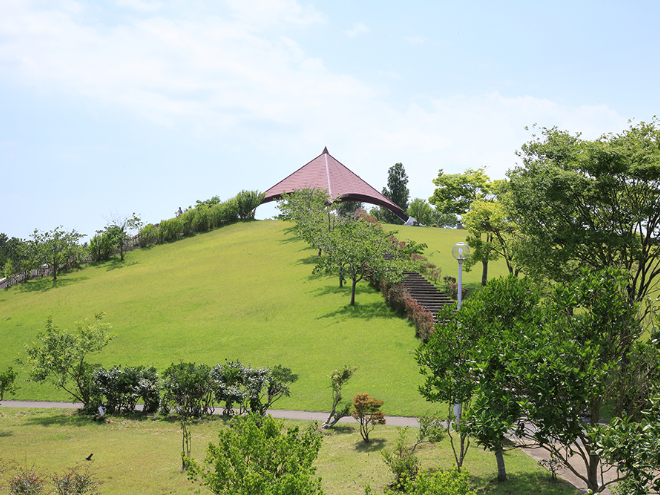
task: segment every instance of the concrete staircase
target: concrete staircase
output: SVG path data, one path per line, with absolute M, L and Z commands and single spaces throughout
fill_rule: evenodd
M 415 299 L 418 303 L 426 308 L 430 312 L 435 316 L 442 306 L 449 304 L 454 304 L 454 301 L 438 289 L 421 275 L 415 272 L 404 272 L 405 277 L 403 281 L 404 286 L 411 297 Z

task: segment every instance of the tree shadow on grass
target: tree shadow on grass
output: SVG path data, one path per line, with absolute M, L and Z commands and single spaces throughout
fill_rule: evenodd
M 338 435 L 348 435 L 353 434 L 356 432 L 356 428 L 350 425 L 346 424 L 337 424 L 327 431 Z
M 122 262 L 120 258 L 118 259 L 113 258 L 107 262 L 107 266 L 106 271 L 110 271 L 123 268 L 128 266 L 132 266 L 138 264 L 140 263 L 137 261 L 129 261 L 131 262 L 126 261 L 126 260 Z
M 368 453 L 381 451 L 384 447 L 385 448 L 388 442 L 386 439 L 378 438 L 371 438 L 369 443 L 359 440 L 354 446 L 354 450 L 357 452 L 366 452 Z
M 507 472 L 507 482 L 498 482 L 496 471 L 488 475 L 478 476 L 470 474 L 470 484 L 477 489 L 477 493 L 486 493 L 495 495 L 521 493 L 532 493 L 536 495 L 577 495 L 579 492 L 575 486 L 561 479 L 552 480 L 550 474 L 546 475 L 539 473 L 535 473 Z
M 317 318 L 317 319 L 330 318 L 338 318 L 343 319 L 356 318 L 368 320 L 374 318 L 388 318 L 392 317 L 392 313 L 390 309 L 385 306 L 382 302 L 365 304 L 361 304 L 357 301 L 354 306 L 348 305 L 328 313 Z
M 58 278 L 58 280 L 54 281 L 50 278 L 45 277 L 31 280 L 15 285 L 17 291 L 24 293 L 29 293 L 36 292 L 43 293 L 56 288 L 69 286 L 88 279 L 88 277 L 80 276 L 82 277 L 76 277 Z
M 6 437 L 10 437 L 14 435 L 12 432 L 2 431 L 0 431 L 0 438 Z

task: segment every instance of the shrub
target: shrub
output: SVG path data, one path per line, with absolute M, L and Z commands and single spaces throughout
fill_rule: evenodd
M 360 426 L 360 433 L 365 443 L 370 443 L 369 434 L 374 428 L 376 424 L 386 424 L 383 412 L 379 410 L 385 402 L 370 397 L 365 393 L 358 393 L 354 398 L 351 413 L 352 417 L 357 420 Z
M 158 230 L 153 224 L 147 224 L 139 231 L 138 240 L 139 245 L 143 248 L 153 243 L 157 240 L 157 236 Z
M 217 494 L 266 495 L 301 494 L 309 495 L 322 494 L 321 479 L 314 476 L 316 470 L 312 465 L 317 456 L 321 446 L 323 436 L 315 425 L 301 432 L 298 426 L 284 430 L 282 420 L 278 421 L 269 416 L 263 419 L 251 415 L 232 419 L 231 427 L 220 430 L 218 444 L 209 443 L 203 467 L 191 460 L 190 465 L 189 478 L 195 482 L 201 477 L 201 484 Z
M 99 493 L 97 488 L 101 485 L 94 477 L 89 468 L 81 472 L 75 468 L 70 468 L 60 475 L 55 474 L 50 477 L 52 481 L 57 495 L 85 495 L 83 494 L 95 495 Z
M 161 405 L 163 412 L 167 414 L 173 411 L 184 417 L 207 415 L 214 413 L 213 400 L 213 388 L 210 374 L 211 368 L 205 364 L 185 363 L 173 364 L 163 373 L 163 388 L 164 392 Z
M 414 448 L 405 446 L 405 441 L 408 427 L 403 428 L 399 428 L 399 434 L 393 451 L 386 450 L 380 451 L 384 461 L 394 476 L 394 480 L 392 487 L 396 489 L 402 489 L 407 481 L 412 481 L 415 479 L 420 467 L 420 460 L 414 455 Z
M 105 397 L 104 407 L 108 413 L 134 412 L 138 400 L 142 399 L 144 403 L 143 413 L 154 413 L 159 407 L 160 389 L 157 370 L 153 367 L 147 368 L 142 366 L 136 367 L 127 367 L 123 369 L 118 365 L 108 370 L 101 368 L 97 369 L 94 374 L 94 380 L 100 394 Z
M 6 370 L 0 372 L 0 401 L 4 400 L 4 395 L 7 394 L 15 395 L 15 393 L 18 388 L 14 383 L 18 373 L 14 371 L 10 365 Z
M 476 491 L 469 489 L 469 474 L 464 470 L 460 473 L 454 465 L 450 471 L 438 471 L 434 473 L 421 472 L 414 481 L 407 481 L 404 485 L 404 491 L 409 495 L 477 495 Z M 386 490 L 384 495 L 395 495 L 397 492 Z
M 86 252 L 92 261 L 104 261 L 109 259 L 115 251 L 117 247 L 116 239 L 107 232 L 100 232 L 91 238 Z
M 21 467 L 18 467 L 16 473 L 9 478 L 7 485 L 8 493 L 12 495 L 37 495 L 43 493 L 46 487 L 47 482 L 45 477 L 35 471 L 34 468 L 29 469 Z
M 265 194 L 257 191 L 251 191 L 241 190 L 235 198 L 237 206 L 237 213 L 240 220 L 252 220 L 255 216 L 255 210 L 261 203 L 265 196 Z

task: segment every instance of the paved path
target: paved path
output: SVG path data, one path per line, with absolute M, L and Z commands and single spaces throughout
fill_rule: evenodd
M 82 408 L 82 403 L 39 401 L 21 401 L 7 400 L 0 403 L 0 407 L 19 408 L 49 408 L 78 409 Z M 281 410 L 280 409 L 267 411 L 275 418 L 308 421 L 317 421 L 322 424 L 327 418 L 329 413 L 325 412 L 290 410 Z M 388 426 L 414 427 L 418 427 L 417 418 L 412 417 L 394 416 L 388 416 L 386 416 Z M 586 493 L 586 485 L 576 476 L 567 469 L 563 469 L 558 473 L 559 477 L 576 488 L 582 493 Z M 537 461 L 550 458 L 546 450 L 538 448 L 533 449 L 523 448 L 522 451 Z M 358 423 L 351 417 L 345 417 L 340 420 L 341 423 Z M 602 493 L 605 495 L 610 495 L 611 491 L 607 489 Z M 220 407 L 215 414 L 220 414 Z M 578 466 L 579 471 L 584 471 L 584 468 L 580 469 Z

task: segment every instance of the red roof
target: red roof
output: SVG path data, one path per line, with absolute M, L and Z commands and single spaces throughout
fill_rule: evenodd
M 296 190 L 311 188 L 327 190 L 329 198 L 341 201 L 357 201 L 369 203 L 387 208 L 405 221 L 408 217 L 399 206 L 389 200 L 341 163 L 329 154 L 326 146 L 320 155 L 266 191 L 262 204 L 279 199 L 283 193 L 290 193 Z

